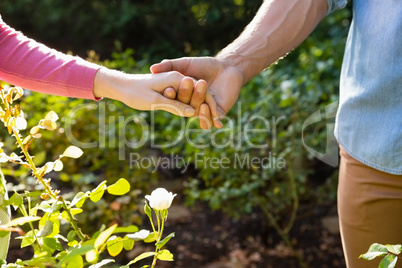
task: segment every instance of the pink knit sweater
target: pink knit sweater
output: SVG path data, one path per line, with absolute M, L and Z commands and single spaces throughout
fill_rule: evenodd
M 57 51 L 26 37 L 20 32 L 14 30 L 4 23 L 0 18 L 0 79 L 14 85 L 22 87 L 31 90 L 55 95 L 91 99 L 96 99 L 93 93 L 93 88 L 94 78 L 97 71 L 101 66 L 87 62 L 80 58 L 67 55 Z

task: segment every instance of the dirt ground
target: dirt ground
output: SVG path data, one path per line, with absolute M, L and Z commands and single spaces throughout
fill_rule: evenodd
M 175 262 L 158 262 L 156 267 L 163 268 L 180 267 L 219 268 L 264 268 L 277 267 L 295 268 L 301 267 L 297 259 L 281 240 L 274 229 L 266 228 L 264 215 L 257 212 L 250 215 L 244 216 L 239 220 L 232 219 L 219 212 L 213 212 L 205 205 L 201 204 L 194 209 L 189 209 L 180 205 L 173 205 L 170 217 L 166 223 L 166 235 L 175 231 L 175 237 L 170 240 L 166 247 L 174 254 Z M 308 268 L 326 268 L 345 267 L 341 245 L 341 241 L 337 229 L 335 204 L 323 204 L 313 207 L 301 206 L 298 218 L 290 235 L 294 248 L 303 256 Z M 8 260 L 13 261 L 18 258 L 25 259 L 31 254 L 29 247 L 24 249 L 19 248 L 20 239 L 12 243 Z M 120 261 L 122 264 L 148 249 L 153 250 L 152 246 L 138 242 L 132 252 L 126 252 Z M 138 267 L 149 262 L 145 261 L 137 266 Z
M 211 212 L 208 208 L 201 205 L 196 211 L 192 211 L 187 221 L 168 225 L 166 234 L 173 230 L 177 236 L 169 242 L 168 249 L 175 255 L 175 263 L 162 265 L 159 267 L 191 267 L 214 268 L 228 268 L 281 267 L 294 268 L 301 267 L 298 260 L 291 251 L 282 241 L 274 229 L 266 228 L 264 215 L 257 212 L 237 221 L 229 218 L 219 212 Z M 302 255 L 307 267 L 312 268 L 316 267 L 323 268 L 345 267 L 336 215 L 336 207 L 332 204 L 323 204 L 315 207 L 301 207 L 298 218 L 291 232 L 290 237 L 295 249 Z

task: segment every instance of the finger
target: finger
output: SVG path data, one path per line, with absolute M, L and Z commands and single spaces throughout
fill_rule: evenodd
M 155 102 L 151 106 L 151 110 L 163 110 L 179 116 L 190 117 L 191 117 L 195 115 L 195 109 L 191 106 L 187 104 L 183 103 L 179 101 L 170 99 L 158 94 L 155 98 Z
M 195 108 L 195 115 L 198 115 L 199 113 L 200 107 L 202 103 L 204 103 L 206 95 L 207 89 L 207 83 L 203 80 L 198 80 L 200 81 L 196 82 L 195 87 L 190 103 L 191 106 Z
M 210 92 L 207 92 L 205 103 L 208 104 L 210 111 L 211 112 L 214 126 L 218 128 L 222 128 L 223 126 L 223 125 L 220 119 L 223 115 L 222 113 L 218 111 L 218 107 L 216 102 L 214 98 Z
M 200 127 L 205 130 L 211 129 L 213 125 L 212 121 L 211 116 L 210 110 L 207 104 L 206 105 L 205 103 L 201 105 L 200 110 L 199 118 L 200 122 Z
M 174 88 L 170 87 L 166 88 L 163 92 L 163 96 L 170 99 L 175 99 L 176 97 L 176 92 Z
M 154 64 L 150 67 L 151 72 L 154 73 L 159 73 L 171 71 L 177 71 L 181 73 L 185 74 L 187 69 L 191 62 L 191 58 L 178 58 L 180 59 L 168 60 L 164 60 L 160 63 Z
M 177 100 L 182 102 L 188 104 L 190 103 L 191 99 L 193 93 L 194 85 L 193 79 L 189 77 L 184 77 L 186 78 L 183 78 L 180 84 L 177 94 Z

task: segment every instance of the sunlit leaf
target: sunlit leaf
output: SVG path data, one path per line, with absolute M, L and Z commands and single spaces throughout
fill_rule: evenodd
M 39 232 L 37 234 L 38 237 L 44 237 L 50 235 L 53 231 L 53 222 L 49 220 L 47 220 L 45 225 L 43 229 L 39 230 Z
M 145 202 L 144 209 L 145 214 L 151 219 L 152 219 L 152 211 L 150 207 L 147 202 Z
M 96 262 L 99 256 L 98 252 L 94 249 L 92 250 L 87 252 L 85 255 L 86 260 L 90 263 L 92 263 Z
M 87 199 L 87 194 L 83 192 L 78 192 L 73 199 L 70 205 L 72 207 L 76 205 L 78 206 L 76 207 L 81 207 L 77 205 L 79 204 L 78 203 L 83 200 L 85 201 L 86 197 Z M 82 207 L 82 204 L 81 205 Z
M 48 162 L 44 165 L 45 169 L 44 174 L 51 173 L 49 172 L 53 171 L 54 166 L 54 162 Z
M 116 261 L 112 259 L 105 259 L 100 262 L 96 264 L 94 264 L 88 267 L 89 268 L 98 268 L 102 267 L 107 264 L 114 262 Z
M 84 267 L 84 262 L 82 256 L 78 255 L 75 256 L 70 259 L 66 268 L 71 268 Z
M 388 254 L 388 252 L 387 248 L 383 245 L 376 243 L 375 243 L 371 245 L 367 253 L 361 255 L 360 258 L 366 259 L 367 260 L 371 260 L 379 256 L 384 256 Z
M 59 118 L 57 114 L 53 111 L 51 111 L 47 113 L 44 119 L 46 120 L 50 120 L 56 122 Z
M 69 253 L 63 258 L 60 260 L 60 264 L 62 264 L 70 260 L 74 257 L 78 255 L 82 255 L 87 253 L 88 252 L 95 249 L 93 245 L 84 245 L 82 246 L 74 247 L 70 249 L 69 248 Z
M 41 219 L 41 217 L 33 216 L 25 216 L 27 217 L 22 217 L 14 219 L 5 225 L 8 227 L 22 225 L 29 222 L 37 221 Z
M 156 247 L 160 249 L 161 248 L 172 238 L 175 236 L 175 233 L 171 233 L 162 240 L 156 243 Z
M 389 244 L 385 245 L 385 246 L 389 252 L 393 253 L 394 254 L 399 255 L 402 251 L 402 245 L 398 244 L 399 245 L 390 245 Z
M 41 128 L 49 130 L 53 130 L 57 129 L 57 125 L 56 122 L 55 122 L 51 120 L 41 120 L 38 125 L 39 128 Z
M 378 268 L 394 268 L 397 262 L 397 256 L 390 254 L 383 258 L 379 264 Z
M 117 226 L 117 224 L 115 224 L 107 229 L 101 233 L 99 235 L 96 239 L 94 245 L 96 250 L 98 250 L 106 241 L 111 235 Z
M 25 236 L 23 237 L 19 237 L 17 238 L 22 238 L 21 244 L 21 248 L 22 248 L 32 245 L 35 241 L 34 233 L 31 229 L 31 231 L 27 232 Z
M 124 243 L 120 237 L 116 237 L 116 238 L 112 240 L 108 240 L 107 243 L 107 250 L 109 254 L 113 257 L 117 256 L 122 251 Z
M 133 260 L 131 261 L 127 264 L 128 266 L 137 262 L 143 259 L 156 255 L 156 253 L 154 252 L 147 252 L 143 253 L 137 257 Z
M 138 227 L 134 225 L 129 225 L 131 226 L 123 227 L 118 227 L 115 229 L 113 233 L 115 234 L 116 233 L 134 233 L 138 231 L 139 229 Z
M 15 117 L 15 125 L 18 130 L 25 130 L 27 126 L 27 120 L 26 122 L 25 118 L 21 117 L 17 117 L 16 119 Z
M 71 145 L 64 151 L 62 155 L 63 157 L 78 158 L 81 156 L 82 156 L 83 152 L 80 148 L 75 146 Z
M 157 256 L 157 257 L 159 260 L 168 261 L 173 261 L 173 254 L 168 250 L 165 249 L 160 251 L 159 252 Z
M 99 201 L 102 197 L 106 188 L 106 181 L 102 181 L 93 191 L 91 191 L 89 198 L 90 196 L 91 201 L 95 202 L 95 203 Z
M 30 133 L 32 135 L 34 135 L 37 134 L 40 130 L 41 129 L 37 126 L 35 126 L 31 128 Z
M 131 239 L 125 238 L 123 241 L 123 245 L 124 249 L 128 251 L 132 250 L 133 246 L 134 248 L 135 241 Z
M 130 191 L 130 185 L 128 181 L 126 179 L 122 178 L 115 183 L 107 187 L 108 194 L 109 193 L 113 195 L 123 195 Z
M 53 170 L 59 172 L 57 171 L 61 171 L 63 168 L 63 164 L 61 160 L 59 159 L 55 161 L 54 164 Z

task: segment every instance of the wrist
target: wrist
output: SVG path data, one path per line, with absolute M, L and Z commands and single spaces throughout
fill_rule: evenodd
M 227 53 L 223 49 L 215 58 L 222 64 L 223 68 L 223 69 L 230 70 L 238 75 L 241 79 L 241 84 L 242 86 L 246 84 L 254 75 L 250 75 L 250 70 L 247 70 L 247 68 L 246 57 L 243 56 L 239 54 L 229 52 Z
M 94 80 L 93 91 L 95 98 L 106 98 L 113 99 L 121 101 L 124 97 L 122 95 L 121 89 L 123 87 L 122 83 L 127 83 L 129 80 L 128 75 L 124 74 L 124 73 L 112 70 L 103 67 L 98 70 L 95 76 Z

